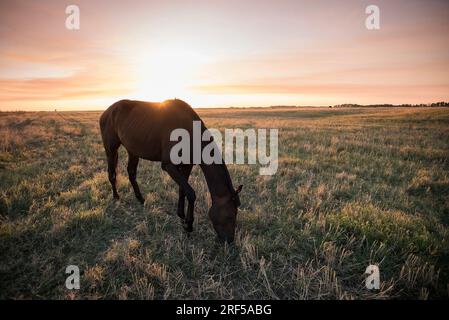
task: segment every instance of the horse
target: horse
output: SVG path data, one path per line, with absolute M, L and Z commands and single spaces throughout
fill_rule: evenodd
M 108 176 L 112 188 L 113 198 L 119 200 L 116 184 L 118 156 L 118 148 L 123 145 L 128 153 L 128 160 L 127 171 L 135 196 L 140 203 L 144 204 L 144 199 L 141 193 L 136 179 L 139 159 L 144 159 L 161 163 L 161 168 L 179 185 L 179 196 L 177 208 L 177 214 L 182 221 L 184 229 L 189 233 L 193 231 L 194 209 L 197 194 L 188 182 L 193 166 L 193 160 L 188 163 L 174 164 L 170 158 L 170 149 L 178 142 L 170 140 L 170 135 L 173 130 L 180 128 L 187 130 L 190 134 L 191 145 L 193 144 L 192 137 L 193 121 L 200 121 L 202 133 L 207 129 L 203 122 L 190 105 L 178 99 L 159 102 L 149 102 L 130 100 L 121 100 L 113 104 L 103 112 L 99 120 L 102 139 L 107 158 Z M 206 180 L 212 202 L 208 215 L 218 236 L 219 240 L 231 243 L 234 239 L 237 212 L 240 205 L 239 193 L 242 189 L 242 184 L 235 190 L 225 162 L 208 164 L 201 161 L 200 166 Z M 186 196 L 188 201 L 187 213 L 184 212 Z

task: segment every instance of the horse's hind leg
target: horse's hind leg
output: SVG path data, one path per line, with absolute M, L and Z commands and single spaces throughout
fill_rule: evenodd
M 116 172 L 118 160 L 118 147 L 119 149 L 121 143 L 120 142 L 117 137 L 117 139 L 111 139 L 111 141 L 104 141 L 104 145 L 107 157 L 108 165 L 108 177 L 112 187 L 113 195 L 114 199 L 119 199 L 119 197 L 116 186 L 116 181 L 117 177 Z
M 137 167 L 139 162 L 139 158 L 138 157 L 133 155 L 128 151 L 128 164 L 127 169 L 129 177 L 129 180 L 134 190 L 135 195 L 139 202 L 143 204 L 145 200 L 144 199 L 141 193 L 136 179 L 137 171 Z
M 118 154 L 117 150 L 110 155 L 108 155 L 108 177 L 112 187 L 113 195 L 114 199 L 119 199 L 119 196 L 117 191 L 116 182 L 116 171 L 118 160 Z
M 180 186 L 179 189 L 179 198 L 178 203 L 177 214 L 180 218 L 184 220 L 185 218 L 184 208 L 185 206 L 185 198 L 186 194 L 184 188 Z M 193 167 L 193 165 L 179 165 L 179 170 L 181 173 L 186 179 L 188 181 L 191 172 Z

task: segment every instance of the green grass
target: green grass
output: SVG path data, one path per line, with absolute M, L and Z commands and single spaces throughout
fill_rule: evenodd
M 178 191 L 175 184 L 160 168 L 160 164 L 141 160 L 138 172 L 138 180 L 146 200 L 144 208 L 136 201 L 126 175 L 126 151 L 120 150 L 118 189 L 122 197 L 120 202 L 113 202 L 106 172 L 106 161 L 99 134 L 98 112 L 46 113 L 0 113 L 0 299 L 94 299 L 101 298 L 124 299 L 400 299 L 448 298 L 449 266 L 449 108 L 360 108 L 346 109 L 261 109 L 198 110 L 208 127 L 225 128 L 243 128 L 254 127 L 279 129 L 279 168 L 275 176 L 258 176 L 258 166 L 234 165 L 229 166 L 234 185 L 243 184 L 235 245 L 219 245 L 207 215 L 210 199 L 200 168 L 194 168 L 191 183 L 198 195 L 193 233 L 187 236 L 175 214 Z M 382 287 L 377 291 L 368 291 L 364 285 L 364 271 L 369 264 L 379 264 Z M 65 287 L 65 267 L 71 264 L 78 265 L 81 271 L 81 290 L 68 291 Z

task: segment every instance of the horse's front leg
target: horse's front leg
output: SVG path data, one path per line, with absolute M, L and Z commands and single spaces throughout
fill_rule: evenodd
M 194 201 L 192 202 L 189 201 L 187 210 L 187 214 L 185 219 L 184 228 L 187 232 L 191 232 L 193 231 L 194 213 Z
M 185 192 L 183 188 L 181 187 L 179 187 L 179 197 L 178 201 L 177 214 L 180 219 L 185 220 L 185 215 L 184 211 L 185 205 Z
M 188 201 L 188 207 L 187 214 L 185 217 L 184 229 L 188 232 L 191 232 L 193 229 L 193 225 L 194 217 L 193 213 L 194 209 L 194 203 L 196 199 L 196 195 L 195 192 L 188 182 L 188 176 L 186 179 L 185 174 L 182 174 L 178 167 L 170 163 L 162 163 L 162 169 L 167 172 L 170 176 L 179 186 L 179 187 L 183 189 Z M 180 204 L 177 205 L 180 206 Z
M 180 185 L 179 190 L 179 197 L 178 202 L 177 215 L 183 220 L 185 220 L 184 207 L 185 209 L 185 198 L 186 194 L 183 188 Z M 181 173 L 187 181 L 188 181 L 193 165 L 180 165 L 178 168 Z

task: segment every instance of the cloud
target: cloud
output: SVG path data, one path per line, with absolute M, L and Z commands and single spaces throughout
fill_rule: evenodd
M 21 79 L 0 79 L 0 85 L 2 88 L 2 93 L 0 100 L 2 106 L 8 106 L 22 102 L 37 101 L 53 101 L 58 100 L 62 102 L 66 99 L 83 99 L 102 98 L 112 96 L 129 94 L 132 89 L 133 82 L 120 74 L 120 69 L 118 68 L 109 72 L 92 68 L 92 70 L 81 72 L 68 77 L 58 78 L 37 78 L 25 80 Z

